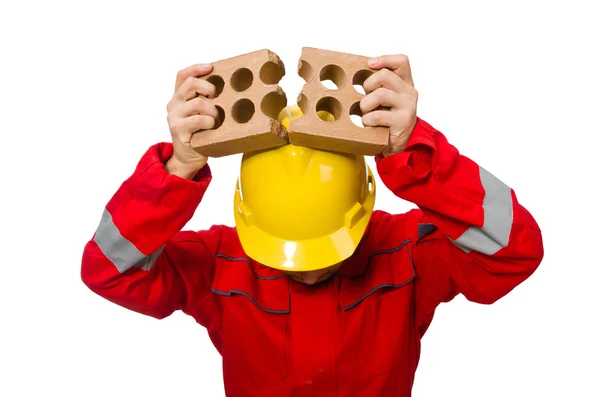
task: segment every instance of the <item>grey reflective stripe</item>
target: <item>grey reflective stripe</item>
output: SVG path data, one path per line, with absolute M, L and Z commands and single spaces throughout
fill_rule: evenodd
M 511 230 L 513 221 L 513 205 L 511 189 L 501 181 L 480 166 L 479 166 L 481 182 L 485 192 L 483 203 L 484 217 L 484 224 L 482 228 L 472 227 L 467 230 L 464 234 L 453 242 L 466 252 L 473 250 L 488 255 L 492 255 L 508 245 Z
M 120 273 L 122 273 L 134 266 L 138 267 L 144 270 L 150 270 L 162 251 L 163 247 L 149 255 L 145 255 L 141 252 L 129 241 L 123 237 L 113 221 L 111 214 L 105 209 L 95 235 L 94 240 L 97 244 L 103 253 L 116 267 Z

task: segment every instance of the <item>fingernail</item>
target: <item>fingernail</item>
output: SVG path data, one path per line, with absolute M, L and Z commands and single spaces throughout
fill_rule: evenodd
M 213 65 L 209 63 L 204 63 L 200 65 L 202 66 L 201 67 L 205 68 L 209 68 Z
M 373 66 L 377 64 L 378 63 L 378 59 L 376 58 L 371 58 L 368 62 L 369 66 Z

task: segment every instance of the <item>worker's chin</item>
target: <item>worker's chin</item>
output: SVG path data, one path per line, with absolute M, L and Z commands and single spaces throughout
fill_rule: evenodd
M 306 285 L 312 286 L 317 285 L 323 282 L 328 280 L 332 275 L 334 273 L 328 273 L 320 277 L 315 280 L 307 280 L 301 277 L 300 277 L 293 275 L 290 276 L 293 280 Z
M 294 280 L 305 285 L 312 286 L 316 285 L 322 282 L 321 280 L 313 281 L 307 281 L 300 279 L 296 279 Z

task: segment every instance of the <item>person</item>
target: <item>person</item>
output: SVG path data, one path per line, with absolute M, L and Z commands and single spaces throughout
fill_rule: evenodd
M 389 126 L 389 146 L 374 159 L 381 181 L 397 198 L 416 204 L 416 208 L 403 213 L 374 210 L 375 178 L 364 157 L 290 145 L 243 155 L 234 200 L 235 227 L 216 225 L 201 231 L 182 230 L 201 202 L 212 178 L 207 158 L 190 147 L 191 134 L 214 127 L 218 113 L 206 98 L 214 97 L 215 87 L 201 78 L 212 71 L 212 65 L 195 65 L 178 72 L 173 96 L 167 107 L 172 142 L 152 145 L 106 205 L 94 235 L 84 248 L 80 277 L 91 291 L 124 308 L 163 320 L 179 309 L 203 326 L 222 357 L 224 389 L 228 396 L 410 396 L 420 355 L 421 340 L 431 322 L 437 307 L 460 294 L 473 303 L 493 304 L 531 276 L 544 258 L 541 230 L 532 215 L 518 201 L 514 190 L 457 150 L 439 130 L 417 116 L 417 96 L 409 60 L 405 55 L 384 55 L 369 62 L 373 73 L 364 83 L 366 94 L 360 103 L 365 126 Z M 280 119 L 286 126 L 303 112 L 295 106 L 283 110 Z M 320 114 L 325 124 L 332 115 Z

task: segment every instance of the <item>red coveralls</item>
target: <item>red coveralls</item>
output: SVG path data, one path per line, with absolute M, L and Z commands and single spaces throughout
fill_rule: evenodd
M 199 232 L 181 230 L 194 213 L 212 179 L 207 165 L 190 181 L 167 173 L 163 166 L 172 153 L 172 144 L 162 143 L 151 147 L 108 203 L 93 237 L 84 248 L 81 273 L 83 282 L 94 292 L 120 306 L 161 319 L 180 309 L 206 328 L 223 359 L 224 386 L 228 396 L 320 396 L 409 397 L 420 354 L 420 341 L 433 318 L 435 308 L 460 293 L 473 302 L 490 305 L 532 275 L 544 256 L 541 231 L 530 213 L 518 203 L 514 191 L 454 148 L 439 131 L 419 118 L 405 151 L 386 158 L 376 158 L 377 170 L 385 185 L 398 197 L 415 203 L 419 208 L 400 215 L 375 210 L 366 235 L 354 254 L 331 279 L 316 286 L 303 285 L 248 258 L 242 249 L 234 228 L 219 225 Z

